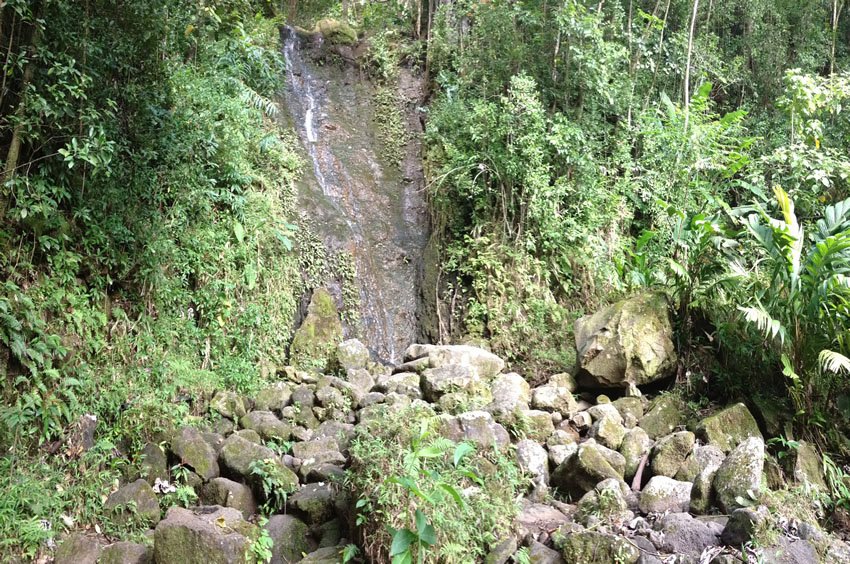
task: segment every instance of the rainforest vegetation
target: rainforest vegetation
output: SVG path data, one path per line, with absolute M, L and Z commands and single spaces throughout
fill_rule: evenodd
M 661 291 L 669 298 L 679 359 L 670 388 L 696 409 L 742 399 L 783 414 L 782 441 L 805 438 L 832 459 L 831 505 L 850 505 L 850 492 L 841 465 L 850 455 L 850 5 L 842 0 L 350 0 L 5 0 L 0 5 L 0 422 L 0 558 L 44 559 L 64 532 L 89 528 L 114 538 L 139 538 L 144 530 L 106 519 L 102 503 L 136 464 L 143 444 L 160 440 L 181 425 L 203 425 L 216 391 L 256 394 L 284 371 L 303 296 L 322 286 L 336 266 L 299 219 L 296 183 L 309 167 L 279 99 L 286 75 L 279 29 L 288 24 L 310 31 L 320 21 L 333 21 L 367 49 L 357 59 L 358 72 L 376 85 L 376 106 L 386 112 L 379 135 L 393 162 L 414 133 L 406 131 L 391 89 L 401 68 L 422 78 L 428 97 L 418 112 L 431 235 L 422 275 L 422 338 L 435 343 L 482 343 L 532 383 L 571 369 L 576 361 L 572 325 L 577 318 L 639 291 Z M 95 442 L 82 453 L 66 440 L 84 413 L 98 418 Z M 415 542 L 424 551 L 434 529 L 416 512 Z M 407 461 L 391 442 L 351 447 L 364 460 L 366 446 Z M 167 502 L 189 506 L 197 493 L 184 482 Z M 443 474 L 467 472 L 458 452 Z M 502 459 L 493 464 L 506 482 L 517 478 Z

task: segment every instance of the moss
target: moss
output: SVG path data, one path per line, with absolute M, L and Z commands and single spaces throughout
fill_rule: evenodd
M 342 339 L 342 325 L 333 298 L 325 288 L 319 288 L 314 291 L 308 310 L 307 316 L 295 334 L 291 347 L 290 360 L 296 366 L 303 369 L 315 369 L 322 370 L 327 369 L 337 345 Z
M 353 45 L 357 43 L 358 39 L 356 30 L 348 24 L 331 18 L 327 18 L 318 21 L 314 29 L 314 33 L 319 33 L 333 45 Z

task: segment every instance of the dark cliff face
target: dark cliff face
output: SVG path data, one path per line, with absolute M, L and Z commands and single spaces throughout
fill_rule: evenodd
M 319 33 L 302 33 L 287 28 L 283 32 L 287 74 L 283 99 L 304 148 L 305 170 L 298 188 L 298 206 L 302 223 L 309 226 L 332 253 L 345 253 L 350 256 L 359 295 L 359 320 L 346 327 L 346 336 L 359 336 L 382 361 L 399 361 L 404 349 L 418 337 L 418 315 L 422 259 L 428 231 L 420 143 L 421 126 L 416 112 L 422 101 L 422 89 L 418 79 L 405 70 L 399 75 L 397 90 L 406 126 L 411 128 L 400 164 L 392 164 L 385 158 L 379 131 L 383 116 L 374 100 L 375 87 L 360 70 L 337 52 L 340 46 L 331 44 Z M 344 45 L 348 54 L 363 50 L 361 46 Z

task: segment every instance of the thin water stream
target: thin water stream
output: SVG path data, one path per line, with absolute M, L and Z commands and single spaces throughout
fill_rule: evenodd
M 383 361 L 398 362 L 405 348 L 417 339 L 417 314 L 421 262 L 427 238 L 426 208 L 420 182 L 412 175 L 384 162 L 377 136 L 371 86 L 355 69 L 332 64 L 317 66 L 311 55 L 322 47 L 320 37 L 304 39 L 287 27 L 283 32 L 287 77 L 284 99 L 311 165 L 312 174 L 306 174 L 299 186 L 299 208 L 310 217 L 312 224 L 329 249 L 351 253 L 360 300 L 360 327 L 349 328 L 349 334 L 359 336 Z

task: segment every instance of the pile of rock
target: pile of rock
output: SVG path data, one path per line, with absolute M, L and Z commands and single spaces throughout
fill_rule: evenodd
M 391 368 L 372 363 L 367 348 L 354 339 L 336 347 L 337 377 L 286 369 L 283 379 L 249 399 L 230 392 L 218 392 L 209 404 L 216 421 L 205 428 L 178 428 L 165 451 L 152 444 L 145 447 L 144 475 L 119 488 L 105 503 L 119 519 L 132 514 L 152 526 L 152 546 L 122 542 L 104 547 L 97 539 L 75 536 L 64 541 L 57 553 L 57 562 L 114 562 L 202 563 L 238 561 L 260 534 L 256 518 L 258 505 L 265 501 L 256 464 L 270 465 L 289 493 L 284 510 L 264 524 L 274 543 L 272 562 L 339 562 L 342 550 L 354 537 L 350 499 L 337 485 L 349 462 L 348 448 L 357 428 L 415 404 L 429 407 L 443 436 L 513 453 L 531 482 L 511 535 L 494 544 L 487 563 L 507 563 L 521 546 L 535 563 L 673 562 L 727 562 L 771 515 L 755 504 L 765 477 L 765 443 L 755 420 L 744 403 L 735 404 L 695 423 L 686 420 L 686 405 L 670 393 L 648 401 L 637 387 L 669 374 L 674 356 L 665 305 L 654 298 L 642 298 L 614 306 L 578 324 L 579 376 L 556 374 L 534 389 L 517 373 L 504 373 L 505 362 L 488 351 L 470 346 L 411 345 L 401 365 Z M 766 562 L 811 562 L 822 556 L 832 562 L 850 562 L 848 546 L 819 532 L 813 524 L 797 523 L 764 551 Z M 159 496 L 172 464 L 181 463 L 201 502 L 196 508 L 171 507 L 161 520 Z M 821 479 L 816 452 L 804 444 L 795 452 L 794 477 L 817 487 Z M 624 396 L 612 401 L 605 396 L 576 396 L 579 384 L 619 388 Z M 285 455 L 268 445 L 292 444 Z

